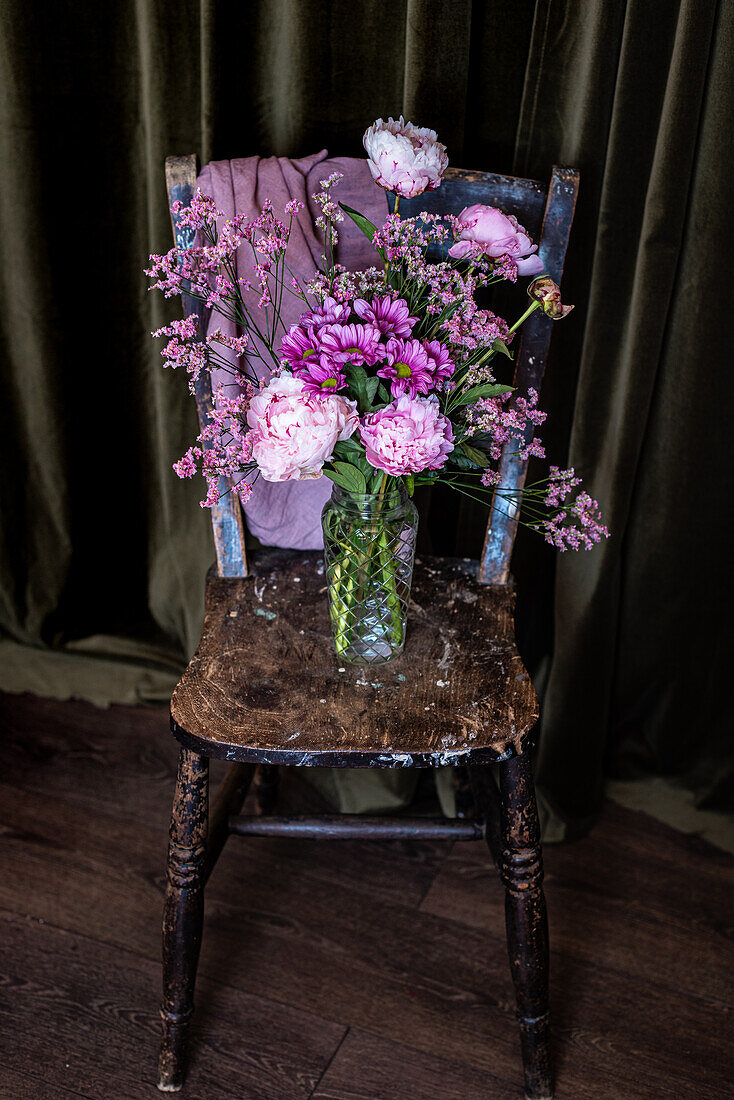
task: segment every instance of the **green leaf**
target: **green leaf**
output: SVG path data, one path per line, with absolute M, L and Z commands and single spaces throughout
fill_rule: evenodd
M 355 466 L 350 463 L 335 461 L 334 465 L 339 474 L 350 483 L 347 487 L 350 492 L 361 494 L 366 493 L 366 483 L 365 478 L 361 471 Z
M 355 209 L 344 203 L 339 202 L 339 206 L 354 222 L 371 242 L 376 231 L 376 226 L 367 218 Z
M 490 457 L 484 451 L 465 442 L 461 442 L 460 446 L 465 455 L 477 466 L 482 467 L 487 467 L 490 463 Z
M 484 383 L 470 388 L 461 395 L 458 400 L 453 401 L 453 406 L 460 406 L 472 403 L 482 398 L 499 396 L 499 395 L 513 391 L 513 387 L 499 384 Z
M 498 337 L 494 340 L 493 345 L 494 350 L 506 356 L 511 359 L 513 358 L 512 354 L 509 349 L 505 342 Z
M 366 489 L 365 480 L 361 472 L 351 465 L 344 463 L 334 463 L 339 469 L 332 470 L 324 468 L 323 474 L 344 490 L 351 493 L 365 493 Z
M 367 394 L 367 376 L 366 372 L 362 366 L 357 364 L 349 363 L 346 367 L 346 373 L 349 383 L 350 394 L 357 403 L 360 413 L 364 413 L 368 407 Z
M 477 467 L 470 459 L 465 456 L 460 448 L 457 448 L 449 454 L 448 464 L 456 467 L 462 470 L 475 472 Z
M 383 382 L 378 387 L 377 393 L 381 401 L 388 405 L 392 401 L 392 397 L 390 392 Z
M 350 492 L 349 485 L 349 480 L 344 478 L 338 471 L 323 468 L 323 475 L 332 480 L 336 485 Z
M 367 403 L 371 406 L 377 391 L 380 385 L 380 380 L 377 376 L 367 378 L 366 385 L 366 391 Z
M 340 202 L 339 206 L 352 220 L 365 236 L 373 243 L 376 227 L 371 221 L 358 211 L 345 204 Z M 384 262 L 384 252 L 382 248 L 376 248 Z
M 347 461 L 361 471 L 365 478 L 371 477 L 372 469 L 366 457 L 364 445 L 352 439 L 337 442 L 334 451 L 334 459 L 343 460 Z
M 351 438 L 337 442 L 334 452 L 338 457 L 344 456 L 359 455 L 364 456 L 365 451 L 364 446 L 358 443 L 355 439 Z
M 413 474 L 407 474 L 404 478 L 406 488 L 408 495 L 412 497 L 414 492 L 415 484 L 415 479 Z

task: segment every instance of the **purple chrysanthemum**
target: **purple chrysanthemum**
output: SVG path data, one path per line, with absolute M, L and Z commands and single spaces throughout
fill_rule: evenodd
M 327 295 L 321 305 L 312 310 L 305 313 L 300 317 L 300 325 L 307 329 L 318 328 L 328 324 L 342 324 L 348 322 L 351 310 L 349 304 L 344 302 L 339 302 L 334 298 Z
M 299 325 L 293 325 L 281 341 L 280 356 L 281 360 L 294 370 L 307 366 L 310 359 L 318 358 L 321 349 L 319 335 L 314 329 L 306 329 Z
M 322 353 L 318 359 L 310 360 L 307 366 L 296 369 L 293 373 L 304 382 L 304 390 L 323 394 L 336 392 L 346 386 L 346 378 L 342 371 L 340 363 L 336 362 L 326 355 Z
M 336 324 L 327 326 L 319 331 L 322 351 L 337 363 L 351 362 L 357 364 L 373 364 L 378 354 L 378 347 L 380 339 L 380 332 L 370 324 L 353 323 L 344 325 Z
M 354 311 L 364 320 L 371 323 L 383 334 L 392 334 L 396 336 L 405 337 L 409 336 L 418 317 L 410 316 L 407 302 L 402 298 L 395 299 L 387 295 L 380 298 L 375 298 L 369 303 L 363 299 L 356 299 L 353 305 Z
M 423 342 L 423 347 L 427 354 L 432 371 L 435 388 L 439 388 L 440 384 L 452 376 L 456 366 L 447 348 L 437 340 Z
M 393 396 L 397 397 L 405 393 L 414 398 L 418 394 L 427 394 L 434 388 L 433 363 L 423 345 L 418 340 L 404 340 L 392 336 L 388 341 L 383 352 L 386 363 L 377 370 L 378 376 L 389 379 Z

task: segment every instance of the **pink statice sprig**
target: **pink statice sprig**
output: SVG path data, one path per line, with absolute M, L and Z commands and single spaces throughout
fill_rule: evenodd
M 228 395 L 221 389 L 217 392 L 215 405 L 210 414 L 209 422 L 201 431 L 196 442 L 172 467 L 181 479 L 192 478 L 197 471 L 206 479 L 207 495 L 200 503 L 201 507 L 212 507 L 221 500 L 222 491 L 227 492 L 231 483 L 244 504 L 252 493 L 252 475 L 258 471 L 252 456 L 252 449 L 246 417 L 248 406 L 256 388 L 252 383 L 246 383 L 235 396 Z
M 164 255 L 152 254 L 146 271 L 152 282 L 151 289 L 159 289 L 168 297 L 185 294 L 237 325 L 249 339 L 248 354 L 263 358 L 258 348 L 263 346 L 274 367 L 277 363 L 273 347 L 281 321 L 282 295 L 286 291 L 299 297 L 306 305 L 310 304 L 306 293 L 289 268 L 285 257 L 294 217 L 304 208 L 301 202 L 293 200 L 286 204 L 287 225 L 277 217 L 271 201 L 267 199 L 257 217 L 249 219 L 243 214 L 227 220 L 211 198 L 198 191 L 189 207 L 174 203 L 173 210 L 179 244 Z M 244 303 L 243 293 L 251 290 L 259 294 L 258 307 L 265 312 L 265 320 L 258 320 Z M 250 249 L 252 277 L 238 275 L 238 257 L 241 271 L 243 266 L 240 251 Z
M 572 468 L 564 470 L 551 464 L 548 477 L 526 486 L 521 491 L 514 489 L 503 489 L 495 472 L 493 485 L 495 496 L 500 502 L 506 502 L 509 516 L 518 516 L 520 524 L 540 533 L 549 544 L 559 551 L 574 550 L 590 550 L 603 539 L 610 537 L 610 532 L 602 520 L 599 503 L 585 490 L 580 488 L 581 480 Z
M 165 365 L 174 369 L 183 367 L 189 375 L 189 389 L 195 393 L 196 384 L 203 372 L 218 368 L 233 376 L 254 382 L 256 378 L 249 369 L 245 357 L 250 346 L 247 336 L 230 336 L 217 329 L 202 340 L 199 333 L 199 319 L 195 313 L 181 320 L 176 320 L 152 333 L 154 337 L 168 339 L 161 352 Z M 227 348 L 233 355 L 228 357 L 219 348 Z

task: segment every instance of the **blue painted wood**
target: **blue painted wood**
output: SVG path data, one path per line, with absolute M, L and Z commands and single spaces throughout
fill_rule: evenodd
M 539 240 L 539 253 L 544 262 L 546 272 L 560 285 L 579 186 L 579 172 L 573 168 L 553 167 Z M 519 519 L 518 501 L 495 495 L 490 513 L 480 565 L 479 580 L 485 583 L 498 584 L 506 583 L 509 577 L 511 557 Z M 516 362 L 514 385 L 524 394 L 531 387 L 540 391 L 549 350 L 553 322 L 539 311 L 530 316 L 524 327 Z M 509 441 L 504 447 L 500 467 L 500 486 L 517 493 L 524 487 L 527 471 L 527 461 L 519 459 L 517 452 L 517 441 Z M 533 437 L 530 429 L 524 442 L 529 443 Z
M 416 217 L 422 212 L 445 214 L 458 214 L 462 209 L 475 203 L 497 206 L 506 214 L 514 214 L 535 240 L 540 233 L 548 188 L 538 181 L 462 169 L 448 168 L 440 188 L 409 200 L 401 200 L 399 211 L 402 217 Z M 394 206 L 394 195 L 388 194 L 388 203 L 391 210 Z
M 220 576 L 235 577 L 248 575 L 245 545 L 245 536 L 242 507 L 227 478 L 219 478 L 220 502 L 210 510 L 217 558 L 217 571 Z M 180 202 L 187 208 L 193 199 L 197 175 L 196 156 L 170 157 L 166 160 L 166 180 L 175 246 L 185 251 L 194 245 L 195 233 L 191 228 L 180 224 L 180 216 L 171 209 L 175 203 Z M 203 373 L 195 384 L 195 397 L 200 425 L 202 429 L 209 423 L 213 401 L 209 375 Z M 198 314 L 200 333 L 205 334 L 209 313 L 200 301 L 182 294 L 183 315 Z

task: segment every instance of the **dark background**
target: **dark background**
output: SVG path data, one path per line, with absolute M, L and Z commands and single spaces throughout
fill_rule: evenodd
M 296 156 L 327 147 L 332 154 L 361 155 L 361 134 L 374 117 L 400 114 L 437 129 L 454 165 L 548 179 L 553 162 L 580 168 L 581 193 L 564 282 L 564 299 L 577 309 L 555 332 L 543 403 L 551 414 L 545 435 L 553 462 L 575 464 L 601 502 L 613 538 L 590 554 L 555 556 L 536 539 L 521 537 L 515 557 L 521 643 L 545 703 L 538 773 L 550 833 L 571 835 L 584 828 L 598 808 L 604 778 L 665 777 L 709 810 L 732 809 L 734 780 L 728 678 L 731 648 L 729 554 L 734 314 L 729 268 L 733 227 L 731 175 L 734 84 L 734 5 L 714 0 L 390 0 L 222 0 L 55 4 L 1 0 L 0 111 L 1 354 L 3 371 L 0 578 L 0 688 L 107 703 L 165 699 L 199 635 L 205 569 L 213 558 L 208 518 L 198 507 L 199 485 L 178 482 L 169 468 L 193 437 L 195 410 L 180 379 L 163 372 L 150 332 L 175 314 L 176 305 L 148 293 L 142 272 L 148 253 L 170 247 L 162 161 L 167 154 L 197 152 L 203 161 L 258 153 Z M 462 515 L 457 550 L 475 554 L 476 515 Z

